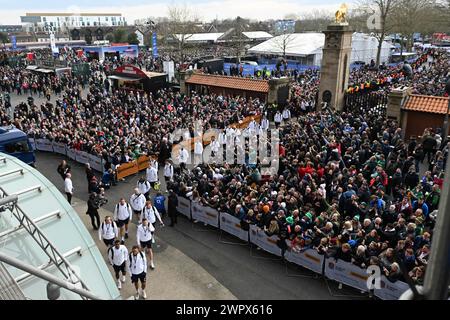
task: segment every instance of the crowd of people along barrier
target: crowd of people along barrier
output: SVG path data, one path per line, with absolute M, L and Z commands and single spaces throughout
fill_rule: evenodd
M 184 197 L 178 196 L 178 204 L 177 211 L 181 214 L 191 220 L 197 220 L 235 237 L 250 245 L 252 244 L 271 254 L 281 258 L 283 256 L 282 251 L 278 245 L 279 237 L 276 235 L 268 236 L 264 231 L 255 225 L 250 225 L 248 230 L 244 230 L 239 219 L 227 213 L 219 211 L 211 207 L 205 206 Z M 309 249 L 302 251 L 292 250 L 290 240 L 285 240 L 288 248 L 284 254 L 284 259 L 287 261 L 307 269 L 329 279 L 346 285 L 363 292 L 369 292 L 367 281 L 370 275 L 367 270 L 350 263 L 320 254 L 314 249 Z M 384 300 L 390 300 L 399 299 L 402 294 L 409 288 L 407 283 L 398 280 L 394 282 L 389 281 L 382 273 L 379 280 L 379 289 L 375 288 L 372 293 L 377 297 Z

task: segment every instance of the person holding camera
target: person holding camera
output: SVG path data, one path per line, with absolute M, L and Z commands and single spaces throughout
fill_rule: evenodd
M 100 207 L 100 205 L 98 197 L 96 193 L 91 193 L 89 196 L 88 203 L 87 201 L 88 208 L 86 214 L 88 214 L 89 215 L 91 219 L 91 223 L 94 230 L 98 230 L 100 225 L 100 219 L 99 215 L 98 210 Z

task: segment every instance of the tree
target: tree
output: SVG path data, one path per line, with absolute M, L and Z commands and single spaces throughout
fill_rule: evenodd
M 121 28 L 118 28 L 114 30 L 113 35 L 113 42 L 119 43 L 124 42 L 126 42 L 126 34 L 127 34 L 126 30 Z
M 291 33 L 287 33 L 276 37 L 274 40 L 274 46 L 282 52 L 284 60 L 285 58 L 286 60 L 286 52 L 290 45 L 294 39 Z
M 140 43 L 136 33 L 134 32 L 133 32 L 129 34 L 127 38 L 127 42 L 130 44 L 136 45 L 140 45 L 138 44 Z
M 374 32 L 374 34 L 378 41 L 376 64 L 378 66 L 380 65 L 382 46 L 386 36 L 391 32 L 393 23 L 392 18 L 392 14 L 399 0 L 362 0 L 360 3 L 360 10 L 364 13 L 370 13 L 371 15 L 367 21 L 368 28 Z
M 326 28 L 333 20 L 334 15 L 331 11 L 315 9 L 308 13 L 302 14 L 296 24 L 296 32 L 312 31 L 317 32 L 321 32 L 326 29 Z
M 184 50 L 186 46 L 186 41 L 190 38 L 195 31 L 195 24 L 198 19 L 190 9 L 185 5 L 183 6 L 173 5 L 168 7 L 168 14 L 169 22 L 167 31 L 172 39 L 178 42 L 178 51 L 181 61 L 185 60 L 184 59 Z
M 9 42 L 9 39 L 7 34 L 3 32 L 0 32 L 0 41 L 1 41 L 3 45 L 8 42 Z
M 238 16 L 234 21 L 232 30 L 232 34 L 229 39 L 230 39 L 231 46 L 234 48 L 236 55 L 237 59 L 237 63 L 240 63 L 240 60 L 242 55 L 245 50 L 245 38 L 243 34 L 247 28 L 246 29 L 247 24 L 245 20 Z
M 439 13 L 435 0 L 398 0 L 398 5 L 393 12 L 394 27 L 394 31 L 401 34 L 406 40 L 406 50 L 411 51 L 414 41 L 414 33 L 418 32 L 424 35 L 432 33 L 441 27 L 434 22 L 438 19 Z

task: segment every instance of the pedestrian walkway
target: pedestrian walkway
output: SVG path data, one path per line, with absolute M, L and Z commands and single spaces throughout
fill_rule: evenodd
M 149 270 L 147 274 L 147 300 L 183 300 L 187 299 L 198 300 L 203 300 L 207 299 L 220 300 L 226 299 L 235 300 L 236 298 L 229 290 L 222 285 L 202 267 L 179 250 L 167 244 L 158 237 L 158 233 L 165 231 L 158 226 L 155 231 L 156 237 L 156 242 L 153 249 L 154 254 L 155 270 Z M 108 264 L 106 253 L 106 248 L 103 242 L 98 239 L 98 233 L 92 229 L 89 216 L 86 214 L 87 206 L 86 202 L 80 199 L 74 198 L 74 208 L 87 228 Z M 122 286 L 121 293 L 123 299 L 128 299 L 136 293 L 128 273 L 126 283 Z M 130 226 L 129 237 L 126 241 L 125 244 L 129 250 L 136 244 L 136 223 L 137 219 L 135 216 Z M 112 216 L 112 213 L 102 208 L 98 211 L 102 222 L 107 215 Z M 110 265 L 111 276 L 114 277 L 114 271 Z

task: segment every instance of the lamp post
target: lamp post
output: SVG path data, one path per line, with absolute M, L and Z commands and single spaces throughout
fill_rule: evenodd
M 448 102 L 448 106 L 447 111 L 445 115 L 444 125 L 442 135 L 442 145 L 446 145 L 445 144 L 447 141 L 449 126 L 449 121 L 450 103 L 450 78 L 448 78 L 446 84 L 445 90 L 449 98 Z

